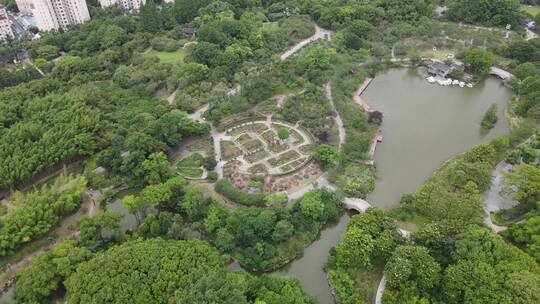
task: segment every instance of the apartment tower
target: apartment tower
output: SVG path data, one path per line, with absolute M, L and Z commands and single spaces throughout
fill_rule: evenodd
M 146 0 L 99 0 L 99 2 L 102 8 L 104 8 L 117 4 L 124 8 L 126 10 L 130 10 L 138 11 L 140 8 L 142 4 L 143 6 L 146 2 Z
M 6 39 L 15 37 L 14 36 L 14 35 L 9 18 L 6 8 L 4 6 L 0 5 L 0 40 Z
M 36 21 L 38 29 L 42 31 L 46 31 L 62 29 L 66 29 L 70 25 L 78 24 L 90 20 L 89 12 L 85 0 L 18 0 L 17 2 L 20 12 L 30 10 Z

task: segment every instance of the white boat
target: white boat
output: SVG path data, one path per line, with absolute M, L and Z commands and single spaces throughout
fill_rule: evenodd
M 474 87 L 473 86 L 473 84 L 472 83 L 468 83 L 466 86 L 470 88 Z
M 425 79 L 430 83 L 435 83 L 436 81 L 436 79 L 434 77 L 430 76 Z
M 447 79 L 445 80 L 440 80 L 436 81 L 441 85 L 443 86 L 447 86 L 451 85 L 452 81 L 451 79 Z

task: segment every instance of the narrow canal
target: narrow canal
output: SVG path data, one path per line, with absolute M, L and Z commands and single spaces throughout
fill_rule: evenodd
M 381 111 L 384 115 L 383 132 L 383 142 L 377 148 L 375 157 L 377 166 L 377 181 L 375 190 L 367 199 L 374 207 L 389 208 L 397 205 L 402 194 L 406 192 L 413 192 L 419 186 L 446 160 L 459 153 L 471 148 L 477 144 L 509 133 L 508 125 L 503 113 L 512 92 L 502 85 L 502 81 L 491 77 L 473 88 L 447 87 L 431 84 L 426 81 L 422 70 L 406 69 L 392 69 L 377 76 L 364 93 L 363 97 L 373 109 Z M 330 248 L 338 243 L 349 219 L 350 214 L 344 214 L 337 223 L 321 232 L 320 239 L 306 248 L 302 257 L 276 273 L 298 277 L 308 293 L 316 297 L 320 304 L 332 304 L 334 301 L 322 267 L 326 261 Z M 487 134 L 483 134 L 480 129 L 480 122 L 485 112 L 492 103 L 498 103 L 499 120 L 495 127 Z

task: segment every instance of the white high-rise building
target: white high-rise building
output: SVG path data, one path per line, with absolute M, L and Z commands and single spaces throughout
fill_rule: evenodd
M 90 20 L 89 12 L 85 0 L 29 0 L 32 2 L 30 6 L 31 8 L 31 13 L 35 19 L 39 30 L 45 31 L 62 29 L 66 29 L 69 25 L 78 24 Z
M 103 7 L 104 8 L 117 4 L 121 6 L 126 10 L 133 10 L 138 11 L 140 8 L 142 4 L 143 6 L 146 2 L 146 0 L 98 0 L 102 8 Z
M 16 0 L 16 3 L 20 13 L 27 15 L 32 14 L 32 10 L 34 6 L 33 4 L 33 0 Z
M 1 40 L 14 37 L 14 35 L 9 18 L 6 8 L 4 6 L 0 5 L 0 40 Z

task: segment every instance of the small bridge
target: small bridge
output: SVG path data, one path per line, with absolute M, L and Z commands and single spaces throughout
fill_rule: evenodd
M 354 210 L 360 213 L 364 212 L 372 206 L 366 201 L 362 199 L 358 198 L 345 198 L 344 203 L 344 207 L 349 210 Z
M 497 67 L 493 66 L 491 69 L 489 74 L 494 75 L 504 80 L 511 78 L 513 76 L 511 73 Z

